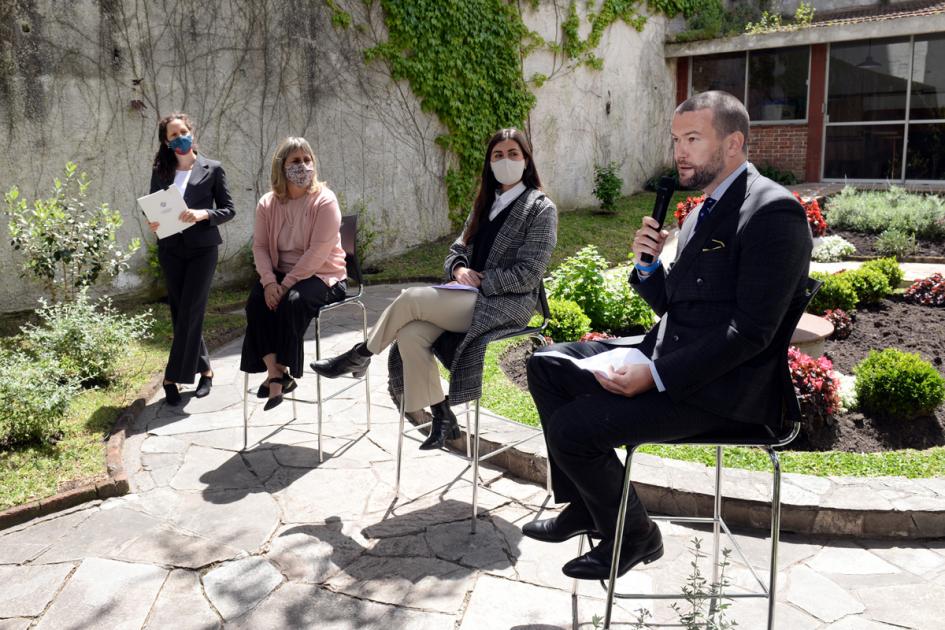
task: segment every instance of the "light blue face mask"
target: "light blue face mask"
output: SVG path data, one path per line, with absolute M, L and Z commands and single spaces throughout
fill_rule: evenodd
M 177 153 L 181 155 L 187 154 L 191 149 L 193 142 L 191 134 L 178 136 L 169 142 L 168 146 Z

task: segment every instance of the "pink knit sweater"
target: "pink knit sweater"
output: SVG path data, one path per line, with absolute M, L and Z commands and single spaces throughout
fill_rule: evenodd
M 341 244 L 340 230 L 341 216 L 336 195 L 324 185 L 319 192 L 309 194 L 300 226 L 308 245 L 294 266 L 286 275 L 281 284 L 287 289 L 301 280 L 317 276 L 330 286 L 346 278 L 345 254 Z M 270 191 L 260 199 L 256 209 L 253 243 L 253 251 L 255 266 L 263 286 L 276 281 L 274 270 L 279 264 L 278 239 L 287 207 Z

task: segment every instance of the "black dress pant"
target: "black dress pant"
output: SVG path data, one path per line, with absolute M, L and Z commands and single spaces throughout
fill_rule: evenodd
M 559 357 L 544 357 L 538 352 L 528 361 L 527 370 L 529 389 L 539 413 L 548 449 L 553 491 L 557 502 L 569 502 L 574 508 L 586 510 L 605 539 L 613 540 L 625 469 L 623 464 L 614 451 L 615 447 L 691 437 L 715 431 L 738 423 L 692 407 L 674 404 L 667 394 L 653 389 L 633 397 L 618 396 L 603 389 L 591 372 L 579 368 L 569 361 Z M 646 510 L 631 485 L 625 531 L 629 536 L 646 531 L 650 521 Z M 599 342 L 555 344 L 549 348 L 577 358 L 591 356 L 613 348 Z
M 267 371 L 262 359 L 266 354 L 275 353 L 276 362 L 287 367 L 291 375 L 297 378 L 301 376 L 304 358 L 304 335 L 312 319 L 324 305 L 339 301 L 345 297 L 346 285 L 342 281 L 330 287 L 316 276 L 298 282 L 287 291 L 275 310 L 270 310 L 265 302 L 264 288 L 259 281 L 252 288 L 245 307 L 247 323 L 242 349 L 240 370 L 249 373 L 257 373 Z M 283 273 L 275 272 L 279 283 L 284 277 Z
M 158 242 L 158 259 L 165 277 L 173 329 L 173 338 L 164 378 L 175 383 L 192 384 L 195 380 L 195 374 L 210 370 L 209 355 L 201 333 L 210 289 L 218 257 L 218 245 L 192 248 L 183 245 L 163 246 Z

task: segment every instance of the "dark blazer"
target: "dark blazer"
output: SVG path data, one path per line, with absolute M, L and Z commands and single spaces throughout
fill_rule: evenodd
M 555 204 L 540 190 L 528 188 L 506 211 L 508 215 L 488 254 L 470 328 L 466 333 L 443 333 L 433 345 L 434 354 L 450 371 L 449 399 L 451 404 L 459 404 L 481 397 L 483 366 L 488 343 L 506 334 L 523 328 L 533 316 L 542 280 L 557 240 L 557 210 Z M 458 264 L 469 266 L 472 255 L 472 244 L 468 245 L 459 236 L 451 246 L 444 264 L 444 280 L 452 281 L 452 270 Z M 388 361 L 389 385 L 398 396 L 403 388 L 403 369 L 399 350 L 392 345 Z
M 225 172 L 220 162 L 208 159 L 198 154 L 184 194 L 184 200 L 188 208 L 196 210 L 206 210 L 210 213 L 208 220 L 200 222 L 178 234 L 158 240 L 159 247 L 181 247 L 194 248 L 218 245 L 223 242 L 217 226 L 235 217 L 233 201 L 227 186 Z M 173 176 L 169 179 L 159 178 L 157 171 L 152 171 L 150 194 L 173 184 Z
M 780 418 L 787 392 L 793 392 L 781 346 L 771 343 L 791 302 L 804 293 L 812 245 L 811 235 L 804 210 L 786 189 L 764 177 L 750 163 L 746 172 L 737 178 L 677 255 L 675 262 L 641 281 L 634 269 L 629 282 L 661 317 L 661 322 L 646 334 L 639 348 L 651 357 L 669 396 L 678 404 L 691 405 L 742 422 L 775 424 Z M 693 232 L 689 221 L 697 221 L 694 211 L 683 225 L 683 236 Z

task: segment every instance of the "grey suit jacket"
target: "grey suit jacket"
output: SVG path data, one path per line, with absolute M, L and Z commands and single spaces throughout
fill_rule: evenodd
M 663 320 L 646 334 L 639 348 L 652 358 L 668 394 L 677 404 L 690 405 L 742 422 L 773 424 L 780 420 L 783 405 L 791 403 L 786 394 L 792 391 L 785 357 L 773 339 L 791 303 L 804 293 L 812 246 L 811 235 L 803 208 L 786 189 L 759 174 L 751 164 L 745 173 L 734 181 L 713 210 L 678 253 L 676 261 L 641 282 L 634 270 L 629 281 Z
M 450 371 L 449 403 L 458 404 L 479 398 L 481 394 L 483 365 L 487 345 L 491 340 L 524 327 L 535 312 L 539 289 L 556 242 L 557 234 L 557 211 L 553 202 L 540 190 L 530 189 L 521 195 L 508 210 L 509 214 L 493 244 L 486 262 L 470 328 L 466 333 L 443 333 L 434 345 L 434 354 Z M 444 265 L 444 277 L 450 281 L 453 268 L 458 262 L 468 266 L 473 250 L 458 237 L 452 245 Z M 390 349 L 388 365 L 391 390 L 399 396 L 403 388 L 402 363 L 396 345 Z

